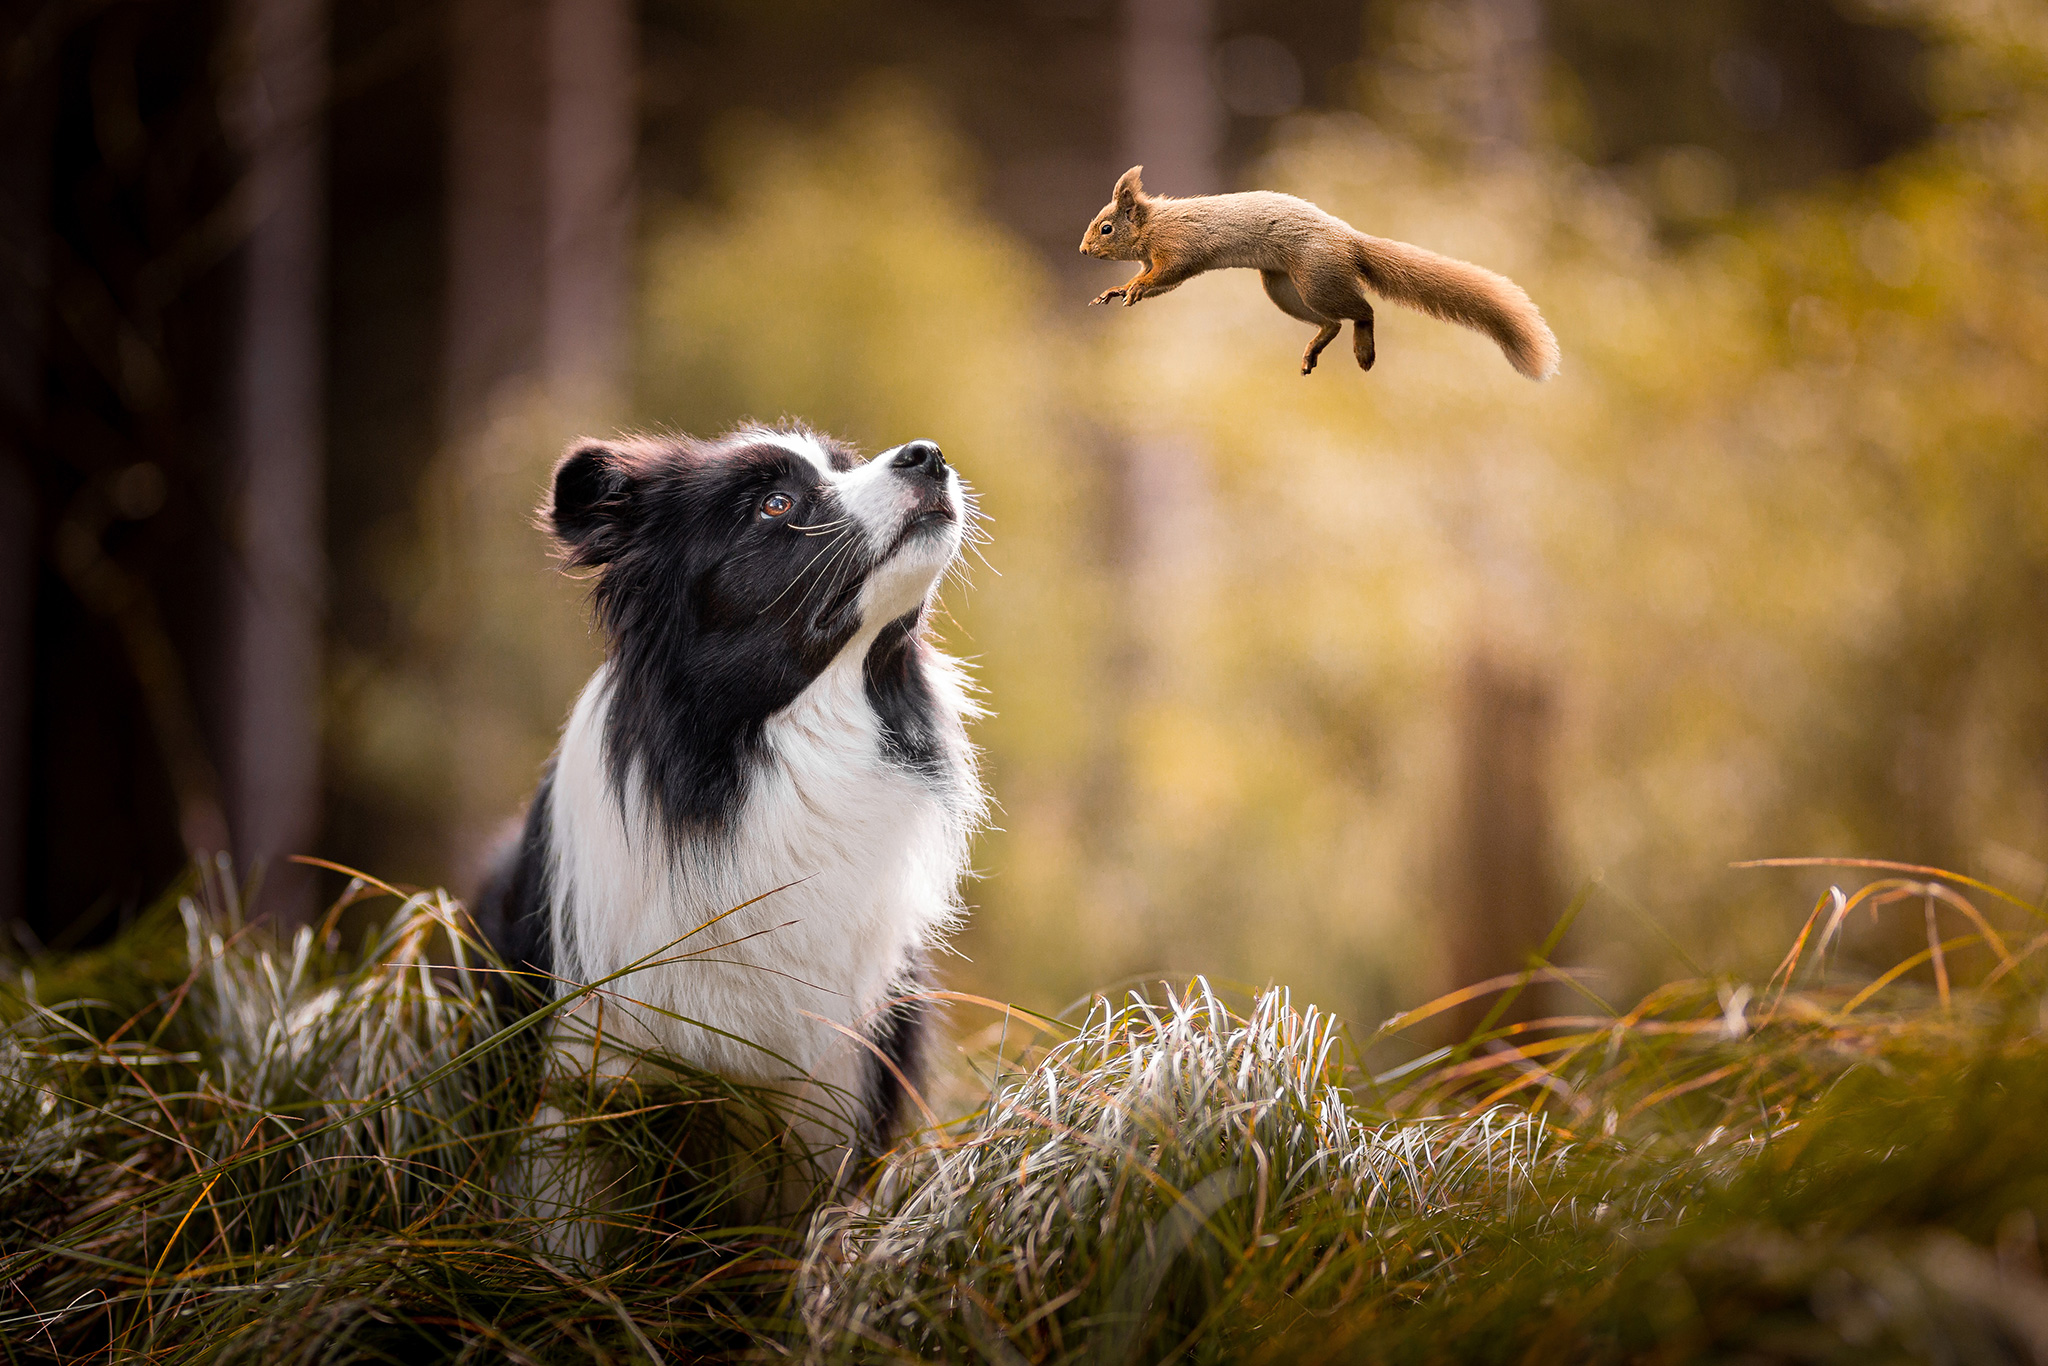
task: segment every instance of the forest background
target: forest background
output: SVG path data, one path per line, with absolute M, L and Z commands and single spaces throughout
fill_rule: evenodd
M 554 455 L 576 433 L 799 416 L 874 450 L 927 435 L 979 490 L 994 540 L 946 596 L 942 636 L 974 665 L 995 714 L 978 729 L 998 807 L 948 984 L 1043 1009 L 1136 976 L 1204 971 L 1253 986 L 1274 979 L 1361 1022 L 1524 963 L 1570 904 L 1581 908 L 1560 950 L 1611 1001 L 1680 970 L 1767 971 L 1827 875 L 1730 869 L 1732 861 L 1813 853 L 1941 865 L 2041 898 L 2048 863 L 2048 11 L 2013 0 L 1627 4 L 1603 0 L 972 4 L 509 0 L 52 3 L 5 21 L 0 288 L 0 904 L 20 956 L 97 941 L 152 901 L 195 853 L 263 864 L 268 910 L 301 917 L 342 882 L 282 862 L 308 852 L 409 884 L 467 886 L 528 791 L 599 645 L 529 518 Z M 1480 262 L 1525 284 L 1560 335 L 1564 372 L 1532 386 L 1478 337 L 1382 309 L 1379 365 L 1295 374 L 1304 334 L 1241 275 L 1209 276 L 1131 312 L 1082 307 L 1122 274 L 1073 250 L 1118 171 L 1140 161 L 1154 190 L 1289 189 L 1372 231 Z M 1858 929 L 1843 950 L 1881 968 L 1912 950 L 1916 927 Z

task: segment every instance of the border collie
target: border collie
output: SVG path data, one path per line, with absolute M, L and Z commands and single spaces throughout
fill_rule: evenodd
M 568 567 L 595 571 L 594 612 L 607 637 L 607 658 L 579 695 L 514 846 L 481 899 L 482 918 L 512 959 L 550 976 L 560 996 L 639 964 L 603 990 L 602 1036 L 624 1048 L 657 1048 L 734 1079 L 821 1088 L 852 1114 L 852 1144 L 871 1151 L 890 1137 L 919 1069 L 925 1013 L 916 998 L 928 958 L 962 914 L 957 888 L 986 805 L 964 723 L 980 714 L 960 666 L 925 639 L 938 583 L 959 556 L 972 499 L 934 442 L 912 441 L 865 461 L 849 446 L 799 426 L 742 429 L 715 440 L 666 437 L 576 443 L 558 464 L 542 519 Z

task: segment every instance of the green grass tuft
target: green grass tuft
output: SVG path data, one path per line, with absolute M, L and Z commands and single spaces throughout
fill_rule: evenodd
M 1466 993 L 1408 1012 L 1356 1044 L 1333 1019 L 1273 989 L 1236 1009 L 1204 982 L 1095 1005 L 1077 1024 L 1035 1021 L 1052 1043 L 992 1052 L 971 1114 L 913 1135 L 880 1162 L 858 1198 L 817 1210 L 786 1098 L 661 1062 L 633 1077 L 542 1084 L 538 1030 L 439 894 L 410 897 L 356 952 L 342 952 L 325 925 L 277 945 L 243 926 L 216 882 L 143 920 L 112 951 L 38 966 L 0 1015 L 0 1358 L 11 1361 L 948 1360 L 1004 1362 L 2048 1361 L 2048 1300 L 2040 1232 L 2048 1222 L 2048 1049 L 2037 907 L 2005 904 L 2002 935 L 1984 889 L 1912 871 L 1823 902 L 1770 982 L 1688 981 L 1664 985 L 1631 1009 L 1485 1027 L 1458 1045 L 1368 1069 Z M 574 1263 L 508 1175 L 548 1143 L 595 1155 L 605 1189 L 574 1217 L 602 1227 L 600 1256 Z M 1851 910 L 1895 904 L 1966 931 L 1878 978 L 1828 981 L 1824 956 Z
M 1763 992 L 1733 982 L 1672 982 L 1627 1011 L 1495 1027 L 1376 1079 L 1361 1070 L 1329 1020 L 1273 991 L 1233 1014 L 1202 981 L 1153 1003 L 1099 1004 L 1076 1033 L 1009 1078 L 972 1120 L 892 1153 L 869 1202 L 825 1214 L 804 1267 L 808 1347 L 815 1360 L 1160 1361 L 2048 1361 L 2048 1300 L 2039 1233 L 2048 1220 L 2048 1040 L 2035 940 L 2018 954 L 1951 888 L 1891 878 L 1826 901 Z M 1945 903 L 1981 932 L 1931 947 L 1903 968 L 1935 966 L 1932 992 L 1901 974 L 1828 986 L 1818 957 L 1854 908 Z M 1458 1003 L 1458 993 L 1384 1025 L 1373 1045 Z M 1950 980 L 1967 969 L 1984 980 L 1966 991 Z
M 602 1269 L 573 1269 L 547 1254 L 546 1214 L 504 1194 L 499 1178 L 521 1146 L 541 1095 L 534 1023 L 506 1028 L 505 980 L 456 929 L 456 909 L 441 895 L 410 897 L 356 954 L 337 954 L 311 929 L 279 947 L 185 897 L 183 971 L 171 989 L 130 1013 L 101 997 L 18 998 L 0 1042 L 0 1338 L 7 1361 L 610 1360 L 737 1352 L 774 1336 L 803 1225 L 761 1226 L 743 1198 L 788 1159 L 777 1097 L 670 1064 L 654 1079 L 557 1088 L 546 1097 L 568 1115 L 572 1143 L 603 1147 L 612 1178 L 591 1218 L 605 1227 Z M 146 919 L 129 942 L 94 965 L 122 983 L 161 975 L 162 924 Z

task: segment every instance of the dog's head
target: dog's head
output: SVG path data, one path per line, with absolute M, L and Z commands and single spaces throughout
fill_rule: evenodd
M 835 662 L 858 650 L 868 689 L 922 646 L 922 627 L 940 577 L 956 562 L 971 513 L 971 497 L 934 442 L 912 441 L 865 461 L 851 448 L 800 427 L 742 429 L 712 441 L 670 437 L 576 443 L 559 463 L 541 520 L 557 540 L 567 565 L 597 571 L 594 602 L 608 638 L 607 762 L 623 801 L 632 773 L 642 776 L 672 834 L 708 831 L 732 814 L 746 789 L 749 758 L 761 754 L 768 719 L 792 703 Z
M 801 428 L 743 429 L 716 440 L 641 438 L 615 442 L 579 442 L 559 461 L 542 518 L 571 566 L 601 570 L 596 596 L 601 618 L 615 640 L 638 629 L 724 640 L 758 660 L 774 660 L 811 677 L 857 636 L 921 610 L 961 547 L 968 500 L 962 483 L 933 441 L 912 441 L 864 461 L 851 447 Z

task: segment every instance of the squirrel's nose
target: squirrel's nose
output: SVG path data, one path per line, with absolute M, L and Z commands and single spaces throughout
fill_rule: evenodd
M 891 462 L 892 469 L 909 473 L 921 472 L 932 478 L 942 478 L 948 470 L 940 447 L 932 441 L 920 439 L 905 444 L 898 448 Z

